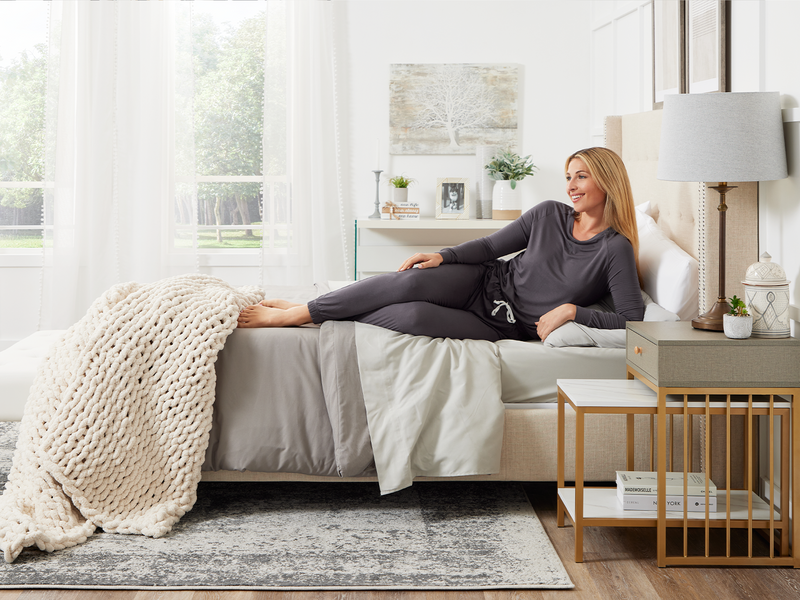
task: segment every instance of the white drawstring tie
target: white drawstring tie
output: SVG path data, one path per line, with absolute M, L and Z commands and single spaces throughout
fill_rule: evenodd
M 511 307 L 508 302 L 504 301 L 494 300 L 494 304 L 499 305 L 492 311 L 491 316 L 495 316 L 502 307 L 506 307 L 507 313 L 506 318 L 509 323 L 516 323 Z

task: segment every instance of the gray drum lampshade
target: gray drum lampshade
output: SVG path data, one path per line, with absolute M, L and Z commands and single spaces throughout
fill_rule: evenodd
M 775 180 L 788 177 L 780 100 L 778 92 L 675 94 L 665 95 L 657 176 L 661 181 L 738 182 Z

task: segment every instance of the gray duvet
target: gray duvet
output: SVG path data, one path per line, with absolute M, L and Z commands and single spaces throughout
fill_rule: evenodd
M 261 472 L 289 472 L 313 475 L 344 476 L 371 475 L 375 473 L 365 407 L 360 384 L 353 322 L 329 322 L 320 327 L 261 329 L 237 329 L 229 336 L 216 364 L 217 382 L 212 427 L 203 470 L 247 470 Z

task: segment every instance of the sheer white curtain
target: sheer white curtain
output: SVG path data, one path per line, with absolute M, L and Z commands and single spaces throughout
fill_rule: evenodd
M 180 2 L 94 2 L 82 1 L 53 2 L 51 7 L 46 124 L 44 223 L 46 227 L 42 284 L 40 329 L 68 327 L 81 317 L 93 300 L 114 284 L 129 281 L 150 282 L 169 275 L 196 270 L 195 248 L 174 249 L 172 226 L 176 186 L 194 186 L 193 145 L 191 123 L 191 55 L 188 6 Z
M 288 134 L 288 174 L 292 211 L 293 251 L 286 255 L 269 254 L 265 245 L 262 256 L 262 280 L 264 285 L 301 285 L 351 278 L 352 270 L 346 232 L 352 220 L 343 198 L 342 135 L 338 102 L 338 89 L 342 84 L 339 74 L 335 41 L 336 3 L 323 0 L 294 0 L 287 3 L 287 56 L 288 78 L 287 104 Z M 265 138 L 265 155 L 270 154 L 270 140 Z
M 200 270 L 202 248 L 198 250 L 197 232 L 185 233 L 198 223 L 193 105 L 192 2 L 94 2 L 80 0 L 51 3 L 46 122 L 44 223 L 46 227 L 42 276 L 40 329 L 65 328 L 77 321 L 95 299 L 114 284 L 129 281 L 146 283 L 171 275 Z M 242 257 L 242 267 L 258 253 L 261 267 L 251 284 L 301 285 L 349 278 L 352 272 L 346 234 L 352 221 L 343 201 L 336 48 L 334 43 L 335 3 L 318 0 L 285 1 L 282 23 L 267 19 L 264 35 L 286 36 L 281 66 L 276 68 L 272 56 L 265 56 L 265 76 L 286 78 L 281 102 L 265 102 L 265 124 L 272 109 L 281 112 L 287 135 L 264 135 L 264 231 L 276 225 L 268 223 L 267 186 L 283 185 L 288 202 L 280 208 L 290 242 L 263 243 L 261 249 L 232 251 L 225 260 L 232 266 Z M 283 153 L 286 175 L 271 175 L 266 167 L 271 155 Z M 226 251 L 215 248 L 217 260 Z

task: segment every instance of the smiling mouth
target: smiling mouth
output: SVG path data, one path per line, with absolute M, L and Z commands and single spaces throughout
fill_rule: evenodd
M 579 200 L 583 197 L 582 193 L 581 195 L 572 195 L 571 198 L 573 202 L 575 202 Z

